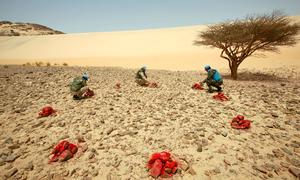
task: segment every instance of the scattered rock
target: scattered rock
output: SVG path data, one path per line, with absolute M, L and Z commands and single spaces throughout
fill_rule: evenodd
M 227 137 L 228 133 L 225 131 L 224 130 L 221 134 L 223 135 L 221 136 Z
M 188 173 L 192 175 L 196 175 L 196 173 L 194 169 L 193 170 L 192 166 L 189 166 Z
M 21 155 L 12 154 L 8 156 L 7 156 L 5 160 L 5 162 L 12 162 L 16 160 L 14 159 L 16 159 Z
M 275 149 L 271 151 L 274 153 L 275 157 L 279 158 L 284 156 L 284 153 L 278 149 Z
M 198 143 L 197 148 L 197 152 L 202 152 L 202 144 Z
M 113 130 L 114 132 L 114 127 L 113 129 L 112 127 L 108 129 L 106 133 L 108 135 L 112 133 Z
M 265 174 L 269 173 L 268 172 L 266 169 L 261 166 L 254 165 L 253 167 L 252 165 L 252 168 L 261 172 Z
M 8 178 L 11 177 L 18 172 L 18 169 L 14 167 L 8 171 L 5 176 Z
M 294 176 L 299 178 L 300 176 L 300 169 L 295 167 L 290 166 L 292 167 L 289 168 L 289 172 L 293 174 Z
M 16 144 L 12 144 L 14 145 L 9 145 L 8 148 L 13 150 L 16 149 L 20 148 L 20 146 Z
M 23 168 L 28 171 L 32 171 L 34 168 L 33 162 L 31 161 Z
M 286 154 L 290 155 L 294 155 L 293 154 L 288 148 L 284 147 L 280 149 L 283 150 Z
M 81 143 L 85 142 L 84 137 L 81 135 L 77 135 L 76 138 L 79 144 L 80 143 Z
M 219 148 L 217 152 L 221 154 L 227 154 L 226 149 L 222 147 L 220 149 Z

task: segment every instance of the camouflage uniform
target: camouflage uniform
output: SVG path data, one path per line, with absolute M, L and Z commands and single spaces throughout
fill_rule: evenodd
M 213 77 L 217 71 L 215 69 L 211 69 L 208 71 L 207 78 L 201 83 L 206 83 L 208 87 L 208 92 L 213 92 L 213 88 L 212 87 L 218 88 L 217 89 L 218 92 L 222 91 L 221 84 L 222 86 L 223 82 L 222 78 L 219 80 L 214 80 Z
M 77 90 L 76 91 L 71 88 L 70 91 L 71 89 L 71 95 L 72 93 L 73 97 L 82 98 L 83 94 L 89 89 L 87 85 L 87 81 L 84 79 L 80 77 L 75 78 L 75 79 L 74 79 L 72 83 L 71 81 L 70 86 L 71 87 L 75 85 L 73 84 L 75 80 L 76 79 L 78 80 L 78 79 L 82 80 L 79 82 L 81 82 L 80 84 L 76 84 L 75 86 L 80 86 L 75 88 L 75 89 L 78 88 L 76 89 L 80 88 L 81 89 Z
M 144 78 L 147 78 L 147 76 L 145 72 L 145 69 L 144 68 L 140 68 L 142 69 L 138 70 L 137 74 L 136 72 L 135 82 L 141 86 L 146 86 L 150 83 Z

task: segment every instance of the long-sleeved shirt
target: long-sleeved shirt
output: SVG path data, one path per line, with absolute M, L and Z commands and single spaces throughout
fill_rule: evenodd
M 139 79 L 145 79 L 146 78 L 147 80 L 147 76 L 144 68 L 142 68 L 139 70 L 138 71 L 136 74 L 136 78 Z

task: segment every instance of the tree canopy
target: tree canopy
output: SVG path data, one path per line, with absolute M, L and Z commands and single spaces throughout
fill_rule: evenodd
M 214 25 L 210 25 L 206 31 L 200 33 L 198 37 L 201 39 L 193 41 L 195 45 L 204 45 L 215 48 L 218 48 L 222 50 L 220 56 L 228 61 L 231 72 L 232 79 L 237 79 L 237 68 L 246 58 L 259 52 L 270 51 L 279 53 L 279 46 L 294 46 L 298 40 L 296 35 L 300 32 L 300 25 L 296 23 L 292 23 L 291 19 L 279 11 L 275 11 L 271 14 L 257 15 L 247 16 L 244 20 L 239 20 L 224 22 Z

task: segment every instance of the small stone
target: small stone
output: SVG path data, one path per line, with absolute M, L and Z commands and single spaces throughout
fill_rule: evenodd
M 98 175 L 98 170 L 94 169 L 91 171 L 92 176 L 94 177 Z
M 112 127 L 108 129 L 106 133 L 107 135 L 111 134 L 114 129 L 114 127 L 113 129 Z
M 200 131 L 199 134 L 200 137 L 205 137 L 205 133 L 202 131 Z
M 224 163 L 230 166 L 233 164 L 229 161 L 230 160 L 225 159 L 224 158 Z
M 8 146 L 8 148 L 13 150 L 16 149 L 20 148 L 20 146 L 16 144 Z
M 300 168 L 300 161 L 298 159 L 292 158 L 291 160 L 290 158 L 290 163 L 295 166 L 299 168 Z
M 65 170 L 61 175 L 65 177 L 69 175 L 70 173 L 70 171 L 69 170 Z
M 202 147 L 207 146 L 209 143 L 207 139 L 202 139 Z
M 197 152 L 202 152 L 202 144 L 199 143 L 197 146 Z
M 196 173 L 194 169 L 193 169 L 191 165 L 188 170 L 188 173 L 192 175 L 196 175 Z
M 289 164 L 285 162 L 280 162 L 280 164 L 282 167 L 289 168 L 290 164 Z
M 33 162 L 32 161 L 30 162 L 26 165 L 24 169 L 28 171 L 32 171 L 34 168 Z
M 77 135 L 76 138 L 79 144 L 80 143 L 81 143 L 85 142 L 84 137 L 81 135 Z
M 219 148 L 217 152 L 221 154 L 227 154 L 226 149 L 224 148 L 220 148 L 220 150 Z
M 293 154 L 288 148 L 284 147 L 280 149 L 283 150 L 286 154 L 290 155 L 294 155 Z
M 84 152 L 88 149 L 88 145 L 85 143 L 81 145 L 82 151 L 83 152 Z
M 253 167 L 252 165 L 252 168 L 261 172 L 265 174 L 269 173 L 268 172 L 266 169 L 260 166 L 258 166 L 254 165 Z
M 213 134 L 209 136 L 208 137 L 209 140 L 213 140 L 214 139 L 214 135 Z
M 19 156 L 20 155 L 10 154 L 12 155 L 7 156 L 5 160 L 5 162 L 11 162 L 15 161 L 15 158 L 16 160 Z
M 272 150 L 272 151 L 277 158 L 283 157 L 284 156 L 283 151 L 282 153 L 279 149 L 276 149 Z
M 13 139 L 10 137 L 7 138 L 7 140 L 6 138 L 4 142 L 7 144 L 9 144 L 13 142 Z
M 220 134 L 222 134 L 222 136 L 227 137 L 228 133 L 224 131 Z
M 187 171 L 189 168 L 189 164 L 185 161 L 187 160 L 182 160 L 181 162 L 181 166 L 180 167 L 183 171 Z
M 237 154 L 236 157 L 239 161 L 244 161 L 245 159 L 241 154 Z
M 9 170 L 5 176 L 7 177 L 11 177 L 12 176 L 19 171 L 18 170 L 18 169 L 14 167 L 13 168 Z
M 272 112 L 271 115 L 274 117 L 279 117 L 279 116 L 276 112 Z
M 299 178 L 300 176 L 300 169 L 295 167 L 290 166 L 292 167 L 289 168 L 289 172 L 293 174 L 294 176 Z
M 213 171 L 214 174 L 218 174 L 222 172 L 221 171 L 219 168 L 215 168 Z
M 88 159 L 91 159 L 95 157 L 96 156 L 92 153 L 90 153 L 88 157 Z

